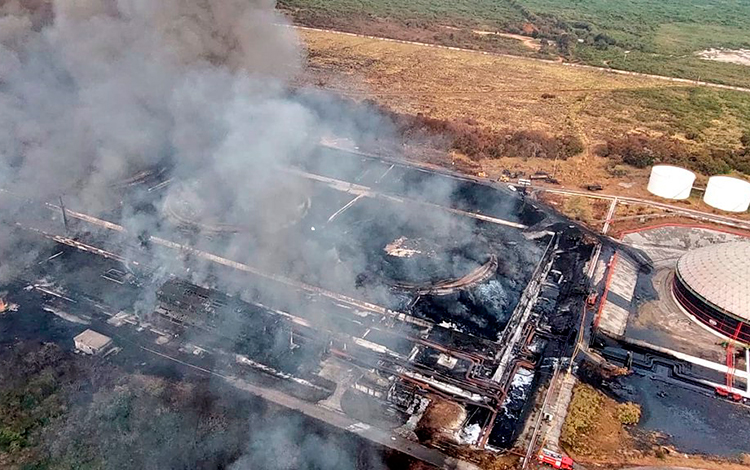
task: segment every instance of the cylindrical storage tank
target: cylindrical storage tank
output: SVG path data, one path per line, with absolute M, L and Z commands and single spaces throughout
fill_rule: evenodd
M 736 241 L 709 245 L 689 251 L 681 256 L 677 263 L 673 278 L 672 291 L 675 299 L 685 312 L 711 330 L 726 338 L 732 338 L 750 346 L 750 241 Z
M 723 176 L 714 176 L 709 178 L 704 197 L 704 202 L 712 207 L 725 211 L 732 212 L 746 212 L 750 206 L 750 182 L 731 177 Z
M 689 197 L 696 177 L 694 173 L 686 169 L 674 166 L 666 165 L 656 165 L 652 169 L 647 189 L 651 193 L 657 196 L 668 199 L 686 199 Z

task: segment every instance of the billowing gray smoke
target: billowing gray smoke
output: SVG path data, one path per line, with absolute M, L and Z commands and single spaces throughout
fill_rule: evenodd
M 301 53 L 292 29 L 278 26 L 284 21 L 275 13 L 273 2 L 262 0 L 55 0 L 50 18 L 39 18 L 39 11 L 27 12 L 18 1 L 5 2 L 0 20 L 0 187 L 22 198 L 45 202 L 63 196 L 68 206 L 94 213 L 110 208 L 118 201 L 109 186 L 139 171 L 169 160 L 178 176 L 200 177 L 207 213 L 246 214 L 255 196 L 270 191 L 279 175 L 268 169 L 313 148 L 320 126 L 313 112 L 288 97 L 286 83 L 300 69 Z M 157 233 L 158 222 L 123 207 L 120 222 L 136 233 Z M 6 225 L 0 239 L 0 253 L 9 250 L 11 238 Z M 11 207 L 4 207 L 6 217 Z
M 162 281 L 173 275 L 236 295 L 255 296 L 272 307 L 336 322 L 331 306 L 298 291 L 210 263 L 193 251 L 156 248 L 155 237 L 187 245 L 273 273 L 394 308 L 413 304 L 410 295 L 395 295 L 384 277 L 402 276 L 405 284 L 459 278 L 487 262 L 489 253 L 498 255 L 498 275 L 475 291 L 422 301 L 414 307 L 436 322 L 463 320 L 469 332 L 493 336 L 504 323 L 521 286 L 515 281 L 533 270 L 538 249 L 527 254 L 514 246 L 528 243 L 520 232 L 501 227 L 484 227 L 433 206 L 364 198 L 345 211 L 354 195 L 319 184 L 299 176 L 303 169 L 320 175 L 347 174 L 346 165 L 365 175 L 354 158 L 314 154 L 322 136 L 334 131 L 358 142 L 391 132 L 393 124 L 365 106 L 358 107 L 309 90 L 291 90 L 290 83 L 303 67 L 303 55 L 292 28 L 284 27 L 270 0 L 51 0 L 15 0 L 0 2 L 0 285 L 18 272 L 13 267 L 33 259 L 36 239 L 15 224 L 69 234 L 140 261 L 135 313 L 147 315 L 154 311 L 156 292 Z M 259 430 L 236 463 L 237 468 L 351 468 L 356 462 L 324 439 L 309 435 L 301 424 L 280 419 Z M 396 168 L 394 180 L 375 189 L 448 206 L 458 185 L 451 179 Z M 43 205 L 61 198 L 69 209 L 94 215 L 123 226 L 128 235 L 101 229 L 87 222 L 63 228 Z M 235 337 L 255 353 L 260 347 L 242 335 L 256 324 L 230 315 L 217 334 L 206 333 L 223 347 Z M 415 259 L 388 256 L 383 246 L 402 239 L 419 244 Z M 142 173 L 162 174 L 160 169 L 170 176 L 156 185 L 131 184 Z M 492 197 L 480 191 L 466 198 L 493 214 Z M 384 164 L 382 176 L 368 176 L 373 187 L 395 167 Z M 287 353 L 291 337 L 280 329 L 279 345 Z M 515 200 L 498 202 L 506 212 L 516 211 Z M 283 452 L 297 442 L 301 455 Z M 166 448 L 152 450 L 159 458 L 174 450 Z M 205 346 L 205 337 L 186 340 Z M 262 352 L 271 357 L 276 349 L 267 346 Z M 203 334 L 189 330 L 184 336 Z
M 163 227 L 160 206 L 151 211 L 118 200 L 124 196 L 112 187 L 143 170 L 166 165 L 180 183 L 168 188 L 164 200 L 190 186 L 195 192 L 192 198 L 197 212 L 222 220 L 236 220 L 254 211 L 274 214 L 284 210 L 284 199 L 298 200 L 308 185 L 284 184 L 284 194 L 278 194 L 279 166 L 314 149 L 325 126 L 318 112 L 291 97 L 287 84 L 300 69 L 302 54 L 292 29 L 278 25 L 282 22 L 270 0 L 54 0 L 51 10 L 26 8 L 21 1 L 2 2 L 0 9 L 0 185 L 0 280 L 12 274 L 13 261 L 24 262 L 23 236 L 16 236 L 14 224 L 32 206 L 63 197 L 68 208 L 104 216 L 123 226 L 133 235 L 159 235 L 172 239 L 179 236 L 174 227 Z M 251 246 L 224 246 L 224 253 L 240 256 L 251 247 L 259 262 L 281 263 L 286 241 L 276 239 L 276 232 L 259 230 Z M 171 258 L 156 262 L 167 273 L 191 274 L 199 283 L 208 276 L 209 269 L 197 261 Z M 255 451 L 243 459 L 276 461 L 276 455 Z M 281 421 L 269 430 L 276 436 L 286 435 L 289 430 Z M 303 468 L 308 466 L 298 460 L 293 466 L 258 464 L 264 468 Z M 174 449 L 154 449 L 158 454 Z
M 5 15 L 0 22 L 0 80 L 2 84 L 2 121 L 3 186 L 18 193 L 33 195 L 35 199 L 67 194 L 78 198 L 77 203 L 92 207 L 105 193 L 101 188 L 134 170 L 156 162 L 169 153 L 181 165 L 211 167 L 222 177 L 233 176 L 232 183 L 246 175 L 246 166 L 278 159 L 304 141 L 310 117 L 297 106 L 278 98 L 283 89 L 282 79 L 297 71 L 300 56 L 290 29 L 274 26 L 276 20 L 271 2 L 170 0 L 157 2 L 144 1 L 64 0 L 54 2 L 54 23 L 35 32 L 29 19 Z

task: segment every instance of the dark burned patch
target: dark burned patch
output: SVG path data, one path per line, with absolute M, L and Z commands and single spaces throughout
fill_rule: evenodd
M 71 468 L 189 468 L 202 469 L 259 467 L 271 470 L 294 468 L 364 469 L 411 468 L 414 461 L 402 455 L 383 450 L 346 432 L 329 428 L 321 423 L 273 406 L 204 377 L 188 374 L 177 381 L 142 372 L 139 368 L 144 357 L 117 356 L 114 362 L 74 354 L 53 343 L 22 341 L 0 350 L 0 375 L 3 385 L 0 401 L 0 449 L 4 463 L 13 468 L 50 468 L 63 464 Z M 155 363 L 147 369 L 159 370 Z
M 541 255 L 543 240 L 531 241 L 526 239 L 520 230 L 483 222 L 434 210 L 429 212 L 412 210 L 402 206 L 383 206 L 378 200 L 362 200 L 336 219 L 336 224 L 343 232 L 329 231 L 327 242 L 332 244 L 341 260 L 359 270 L 356 274 L 356 285 L 364 292 L 390 290 L 394 308 L 410 310 L 414 315 L 440 323 L 444 322 L 467 333 L 494 340 L 505 325 Z M 459 288 L 436 295 L 425 292 L 432 285 L 439 286 L 468 276 L 480 269 L 491 260 L 495 260 L 491 268 L 496 268 L 480 278 L 478 282 L 468 282 Z M 404 289 L 410 285 L 420 289 Z
M 417 316 L 429 319 L 439 324 L 445 324 L 459 328 L 470 334 L 489 339 L 496 339 L 496 335 L 502 330 L 507 323 L 518 296 L 518 292 L 510 293 L 504 290 L 502 283 L 496 279 L 492 279 L 488 283 L 466 290 L 462 290 L 452 295 L 438 296 L 423 296 L 415 304 L 411 312 Z
M 191 328 L 191 334 L 200 337 L 202 343 L 210 347 L 229 347 L 234 352 L 247 356 L 252 360 L 289 374 L 297 374 L 310 377 L 317 371 L 318 366 L 326 347 L 325 341 L 317 341 L 295 334 L 291 326 L 282 318 L 256 306 L 218 291 L 201 287 L 178 279 L 171 279 L 161 286 L 157 294 L 159 305 L 156 311 L 167 321 Z
M 488 247 L 480 242 L 473 241 L 469 243 L 441 248 L 430 249 L 411 254 L 401 255 L 388 253 L 384 248 L 385 255 L 373 256 L 373 269 L 387 279 L 398 285 L 427 285 L 445 281 L 456 280 L 468 274 L 489 261 Z

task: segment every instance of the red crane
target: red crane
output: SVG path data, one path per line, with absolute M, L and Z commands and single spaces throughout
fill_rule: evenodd
M 734 387 L 734 377 L 736 369 L 734 353 L 734 345 L 741 331 L 742 323 L 740 322 L 731 338 L 726 347 L 726 364 L 727 368 L 726 379 L 726 387 L 717 387 L 717 394 L 738 401 L 742 401 L 742 395 L 733 391 Z

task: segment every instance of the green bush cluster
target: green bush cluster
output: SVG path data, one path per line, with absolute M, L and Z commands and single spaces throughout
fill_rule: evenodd
M 709 175 L 724 174 L 734 171 L 750 175 L 750 147 L 745 147 L 733 149 L 717 148 L 690 148 L 684 142 L 666 136 L 654 137 L 644 134 L 629 134 L 624 136 L 608 140 L 605 146 L 599 149 L 599 154 L 616 162 L 620 162 L 638 168 L 645 168 L 657 164 L 668 164 L 682 166 L 703 174 Z
M 603 396 L 592 387 L 588 385 L 578 384 L 574 390 L 574 394 L 568 409 L 568 413 L 562 429 L 561 439 L 564 444 L 576 453 L 584 453 L 588 451 L 587 439 L 589 434 L 594 430 L 595 424 L 599 418 L 602 409 L 603 401 Z
M 641 416 L 641 408 L 639 404 L 628 402 L 617 405 L 616 414 L 618 419 L 622 424 L 627 425 L 633 425 L 637 424 L 640 420 Z

